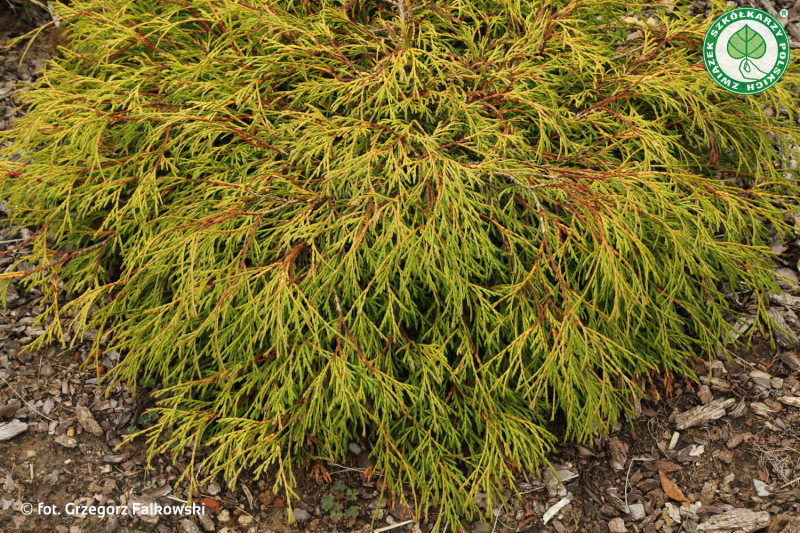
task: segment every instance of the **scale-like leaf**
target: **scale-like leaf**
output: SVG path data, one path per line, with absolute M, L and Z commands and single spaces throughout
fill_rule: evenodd
M 764 56 L 766 49 L 766 44 L 762 36 L 748 25 L 745 25 L 735 33 L 728 42 L 727 49 L 729 55 L 735 59 L 740 59 L 746 57 L 753 59 L 758 59 Z

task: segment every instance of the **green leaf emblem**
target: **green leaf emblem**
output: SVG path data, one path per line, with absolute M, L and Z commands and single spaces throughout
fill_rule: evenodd
M 730 56 L 735 59 L 747 58 L 756 59 L 763 57 L 766 51 L 766 44 L 762 36 L 748 25 L 745 25 L 733 35 L 728 42 L 727 51 Z

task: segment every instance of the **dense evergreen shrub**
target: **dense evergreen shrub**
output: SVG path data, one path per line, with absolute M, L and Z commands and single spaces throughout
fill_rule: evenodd
M 441 504 L 441 524 L 473 513 L 476 492 L 487 491 L 493 508 L 497 489 L 539 466 L 554 442 L 547 420 L 562 419 L 568 438 L 583 441 L 619 420 L 640 379 L 661 370 L 689 373 L 692 359 L 723 349 L 727 320 L 736 314 L 725 293 L 752 292 L 760 323 L 767 326 L 764 298 L 772 288 L 767 230 L 787 231 L 780 212 L 792 188 L 773 162 L 778 142 L 798 143 L 794 73 L 761 96 L 741 97 L 722 91 L 705 72 L 698 50 L 710 20 L 639 1 L 373 0 L 89 0 L 58 7 L 69 26 L 71 45 L 25 96 L 31 110 L 10 134 L 4 165 L 3 194 L 13 210 L 13 222 L 36 230 L 21 274 L 28 286 L 41 288 L 50 303 L 42 320 L 53 320 L 41 342 L 61 337 L 64 328 L 95 329 L 93 356 L 114 348 L 125 355 L 113 378 L 161 382 L 158 420 L 148 433 L 154 452 L 208 443 L 214 451 L 204 464 L 208 472 L 234 479 L 243 468 L 274 469 L 278 487 L 293 486 L 293 468 L 312 460 L 342 460 L 351 440 L 374 445 L 375 476 L 395 494 L 408 487 L 421 511 Z M 645 9 L 656 17 L 648 23 L 631 16 Z M 790 115 L 765 116 L 765 103 Z

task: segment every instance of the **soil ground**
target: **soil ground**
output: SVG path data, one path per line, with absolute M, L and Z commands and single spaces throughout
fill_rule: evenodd
M 98 384 L 98 368 L 83 369 L 87 346 L 66 350 L 56 347 L 25 353 L 21 348 L 43 331 L 33 325 L 41 295 L 14 285 L 7 296 L 8 308 L 0 311 L 0 429 L 26 425 L 25 431 L 0 443 L 0 531 L 115 532 L 273 532 L 428 531 L 437 516 L 415 517 L 407 506 L 382 500 L 377 486 L 362 476 L 370 463 L 366 447 L 353 442 L 347 464 L 317 465 L 316 470 L 299 472 L 297 494 L 290 510 L 283 494 L 273 494 L 271 477 L 258 480 L 247 474 L 233 489 L 221 481 L 202 483 L 192 499 L 203 504 L 204 514 L 185 516 L 98 516 L 99 511 L 80 513 L 80 506 L 113 506 L 115 511 L 154 504 L 172 506 L 187 502 L 186 484 L 175 484 L 192 463 L 188 453 L 175 463 L 157 456 L 148 470 L 141 440 L 121 447 L 123 435 L 147 426 L 147 391 Z M 490 510 L 487 524 L 477 521 L 467 527 L 471 533 L 522 531 L 667 533 L 764 529 L 770 533 L 800 530 L 800 410 L 800 358 L 796 336 L 800 337 L 798 285 L 785 280 L 783 294 L 775 295 L 774 310 L 786 322 L 789 332 L 775 348 L 762 338 L 730 360 L 697 367 L 706 384 L 658 375 L 650 395 L 635 402 L 638 416 L 587 445 L 562 444 L 551 458 L 556 470 L 518 484 L 519 498 L 510 497 L 508 507 Z M 9 128 L 24 111 L 14 98 L 16 81 L 31 81 L 61 43 L 59 33 L 48 30 L 20 63 L 23 44 L 5 50 L 7 40 L 49 20 L 42 10 L 23 15 L 0 0 L 0 129 Z M 1 224 L 8 211 L 4 201 L 0 205 L 0 251 L 0 266 L 4 271 L 23 250 L 14 250 L 30 231 Z M 782 252 L 780 268 L 796 281 L 800 240 L 774 244 Z M 793 2 L 768 2 L 754 7 L 791 8 L 789 25 L 800 34 L 798 11 Z M 713 526 L 733 512 L 748 524 L 727 528 Z M 119 353 L 107 352 L 101 366 L 108 370 L 118 362 Z M 704 410 L 722 404 L 715 419 L 700 416 Z M 199 467 L 205 454 L 202 450 L 193 460 Z M 683 429 L 687 416 L 698 425 Z

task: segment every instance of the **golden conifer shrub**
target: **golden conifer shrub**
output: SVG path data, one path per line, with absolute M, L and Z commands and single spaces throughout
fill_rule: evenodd
M 767 231 L 788 232 L 781 213 L 796 190 L 776 159 L 778 144 L 797 145 L 797 73 L 791 72 L 765 94 L 743 97 L 723 91 L 705 71 L 699 49 L 712 20 L 636 0 L 452 0 L 226 0 L 138 1 L 84 0 L 56 8 L 69 28 L 70 46 L 24 96 L 31 110 L 4 139 L 2 190 L 15 224 L 34 229 L 22 281 L 45 292 L 49 327 L 38 344 L 92 328 L 94 356 L 114 348 L 124 355 L 112 379 L 159 382 L 157 420 L 146 432 L 153 453 L 211 445 L 205 473 L 235 479 L 244 467 L 264 474 L 291 493 L 298 464 L 344 459 L 349 441 L 361 442 L 377 460 L 372 477 L 440 526 L 474 516 L 476 493 L 487 492 L 492 510 L 501 490 L 542 465 L 555 440 L 545 424 L 558 417 L 566 429 L 564 438 L 585 441 L 621 419 L 641 380 L 663 371 L 691 374 L 690 362 L 724 349 L 728 321 L 739 311 L 726 294 L 751 293 L 759 324 L 767 327 L 766 296 L 773 289 Z M 761 111 L 766 104 L 788 112 L 769 117 Z

